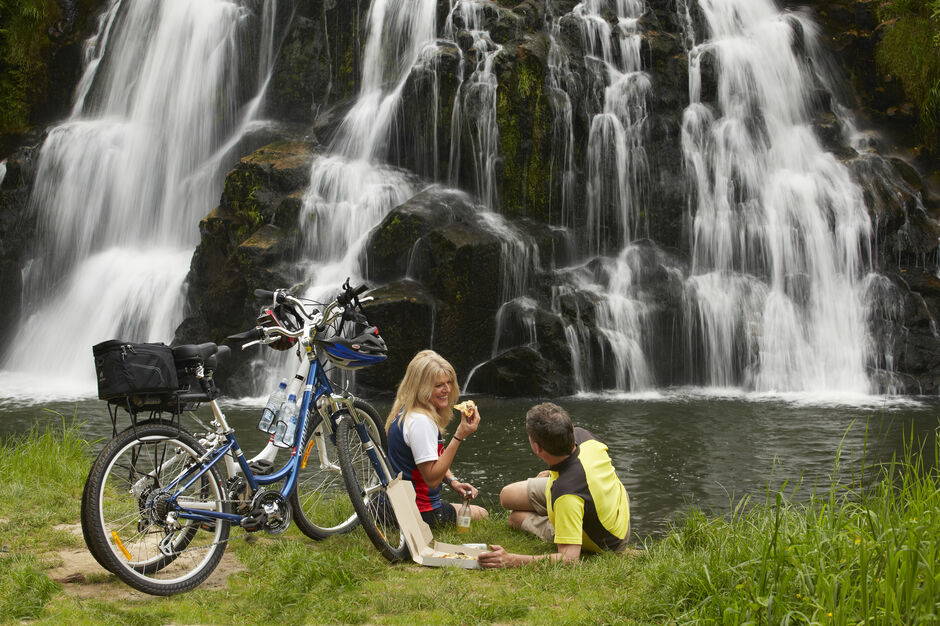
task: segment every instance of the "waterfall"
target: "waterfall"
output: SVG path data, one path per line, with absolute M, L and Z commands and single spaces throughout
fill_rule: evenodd
M 811 127 L 811 90 L 819 84 L 811 66 L 794 49 L 798 36 L 811 42 L 818 36 L 812 23 L 799 14 L 780 12 L 770 0 L 701 0 L 699 4 L 709 32 L 706 38 L 689 52 L 690 102 L 683 116 L 682 148 L 694 198 L 691 203 L 693 266 L 687 289 L 689 326 L 699 334 L 692 343 L 701 344 L 708 385 L 742 384 L 760 391 L 799 391 L 836 390 L 867 393 L 868 336 L 864 278 L 870 267 L 869 237 L 872 229 L 860 190 L 843 164 L 822 148 Z M 701 101 L 701 58 L 705 54 L 715 57 L 717 86 L 714 105 Z
M 475 193 L 488 209 L 495 210 L 499 208 L 496 180 L 496 168 L 499 157 L 499 128 L 497 123 L 496 104 L 498 82 L 494 70 L 494 62 L 504 47 L 495 43 L 484 26 L 485 11 L 494 5 L 490 0 L 455 0 L 446 21 L 445 36 L 456 42 L 458 25 L 470 36 L 472 41 L 473 69 L 466 81 L 462 79 L 455 101 L 451 135 L 455 138 L 450 166 L 450 180 L 455 185 L 461 178 L 456 174 L 460 165 L 460 148 L 458 138 L 465 127 L 470 138 L 470 153 L 473 163 Z M 461 67 L 461 79 L 465 70 Z
M 643 186 L 648 176 L 643 138 L 646 118 L 646 97 L 651 85 L 649 77 L 641 68 L 640 48 L 642 40 L 637 27 L 638 20 L 645 10 L 644 2 L 635 0 L 617 0 L 614 7 L 617 18 L 616 36 L 602 14 L 608 8 L 605 0 L 586 0 L 574 8 L 572 13 L 580 19 L 586 66 L 592 79 L 589 89 L 601 108 L 593 114 L 588 141 L 587 170 L 587 218 L 586 237 L 591 250 L 599 252 L 611 246 L 621 246 L 642 235 L 641 209 Z
M 594 337 L 583 329 L 566 325 L 565 331 L 580 386 L 584 377 L 603 387 L 621 390 L 641 390 L 654 384 L 643 339 L 648 330 L 648 306 L 631 279 L 637 262 L 632 242 L 646 234 L 644 193 L 649 172 L 644 145 L 647 118 L 646 101 L 652 82 L 642 67 L 639 20 L 646 10 L 645 2 L 634 0 L 586 0 L 576 5 L 568 14 L 550 18 L 547 90 L 555 115 L 553 169 L 561 175 L 560 222 L 567 225 L 575 178 L 572 99 L 569 93 L 584 92 L 578 105 L 591 117 L 585 159 L 585 229 L 579 237 L 589 252 L 599 256 L 611 250 L 619 252 L 616 257 L 597 256 L 600 272 L 585 267 L 564 273 L 571 282 L 570 291 L 586 293 L 595 301 L 598 336 Z M 584 57 L 584 78 L 578 80 L 568 53 L 559 43 L 562 19 L 574 20 L 579 26 Z M 553 298 L 552 312 L 561 317 L 560 299 Z M 614 28 L 605 16 L 611 12 L 617 17 Z
M 7 163 L 5 159 L 0 162 L 0 187 L 2 187 L 3 182 L 6 176 L 7 170 Z
M 550 212 L 556 204 L 559 208 L 559 215 L 554 219 L 557 223 L 567 226 L 572 225 L 575 202 L 575 192 L 576 172 L 574 162 L 575 143 L 572 100 L 569 94 L 577 83 L 577 77 L 572 70 L 568 55 L 559 43 L 561 36 L 559 19 L 552 19 L 552 0 L 547 0 L 546 10 L 551 24 L 549 33 L 548 72 L 546 87 L 554 114 L 553 122 L 552 157 L 552 180 L 560 179 L 560 198 L 556 201 L 552 197 L 549 202 Z M 551 185 L 550 192 L 554 193 L 555 186 Z
M 436 42 L 436 0 L 374 0 L 368 13 L 362 83 L 356 101 L 340 126 L 327 154 L 316 159 L 312 166 L 309 187 L 304 199 L 301 218 L 306 238 L 304 273 L 309 297 L 328 297 L 335 294 L 340 283 L 349 275 L 355 282 L 361 280 L 360 257 L 369 231 L 379 223 L 390 210 L 415 194 L 418 182 L 415 176 L 382 162 L 388 154 L 390 132 L 401 105 L 403 89 L 413 70 L 425 63 Z
M 99 31 L 85 44 L 85 66 L 69 120 L 50 130 L 39 155 L 29 209 L 37 215 L 38 231 L 33 260 L 27 263 L 23 301 L 24 319 L 19 322 L 14 343 L 2 361 L 5 371 L 36 372 L 72 380 L 92 381 L 91 344 L 113 338 L 169 342 L 183 315 L 184 282 L 198 237 L 196 224 L 218 201 L 229 150 L 255 119 L 274 56 L 273 50 L 261 51 L 261 66 L 245 64 L 241 51 L 254 36 L 261 40 L 254 48 L 275 46 L 274 25 L 278 2 L 207 0 L 114 0 L 98 21 Z

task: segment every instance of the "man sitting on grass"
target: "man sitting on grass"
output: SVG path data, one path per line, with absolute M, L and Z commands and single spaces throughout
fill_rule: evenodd
M 629 499 L 607 453 L 607 447 L 586 429 L 573 427 L 570 417 L 564 409 L 552 402 L 533 406 L 526 415 L 526 427 L 532 451 L 550 467 L 534 478 L 510 484 L 502 489 L 500 499 L 502 506 L 511 511 L 509 522 L 512 527 L 530 532 L 557 545 L 557 553 L 532 556 L 510 553 L 498 545 L 490 545 L 490 551 L 478 555 L 480 566 L 490 568 L 515 567 L 546 558 L 567 563 L 578 562 L 582 549 L 593 552 L 625 550 L 630 536 Z

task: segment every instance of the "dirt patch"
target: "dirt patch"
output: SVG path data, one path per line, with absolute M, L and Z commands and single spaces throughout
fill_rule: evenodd
M 47 575 L 53 580 L 60 583 L 65 593 L 82 599 L 97 598 L 110 600 L 123 599 L 146 599 L 152 596 L 137 591 L 126 585 L 101 566 L 86 548 L 64 549 L 54 553 L 60 564 L 48 570 Z M 229 576 L 246 569 L 233 554 L 227 552 L 209 578 L 200 585 L 198 589 L 217 589 L 225 587 Z M 54 527 L 58 530 L 65 530 L 82 537 L 81 524 L 64 524 Z

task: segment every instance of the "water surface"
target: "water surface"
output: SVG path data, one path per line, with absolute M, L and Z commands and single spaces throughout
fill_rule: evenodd
M 662 535 L 671 520 L 693 505 L 716 514 L 726 513 L 744 496 L 763 502 L 768 485 L 776 489 L 788 480 L 787 494 L 802 480 L 795 497 L 806 498 L 815 489 L 828 486 L 841 444 L 842 472 L 857 471 L 863 456 L 871 463 L 887 460 L 903 450 L 905 436 L 925 437 L 940 426 L 937 398 L 886 401 L 879 398 L 829 399 L 801 396 L 785 397 L 725 396 L 685 390 L 644 396 L 583 396 L 557 400 L 568 409 L 575 423 L 590 430 L 608 444 L 615 465 L 631 496 L 634 532 L 639 536 Z M 530 452 L 524 429 L 524 414 L 533 401 L 475 397 L 483 419 L 479 430 L 462 445 L 452 471 L 480 488 L 482 503 L 492 510 L 498 509 L 498 492 L 504 484 L 530 476 L 544 468 L 541 461 Z M 27 406 L 0 399 L 0 439 L 29 429 L 33 423 L 57 426 L 77 420 L 84 435 L 97 441 L 111 436 L 111 424 L 105 404 L 95 400 L 55 401 L 43 406 Z M 260 400 L 222 405 L 249 457 L 262 447 L 266 438 L 255 428 L 260 412 Z M 374 402 L 382 414 L 390 408 L 390 400 Z M 196 413 L 206 420 L 207 408 Z M 125 414 L 120 415 L 121 425 L 128 423 Z

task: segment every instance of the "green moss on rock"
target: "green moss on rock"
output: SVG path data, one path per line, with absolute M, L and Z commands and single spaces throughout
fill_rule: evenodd
M 500 134 L 500 151 L 503 158 L 502 187 L 502 204 L 504 212 L 511 215 L 523 215 L 544 221 L 548 221 L 551 177 L 551 151 L 553 115 L 549 101 L 544 92 L 546 68 L 544 61 L 548 43 L 538 37 L 518 47 L 515 61 L 500 74 L 497 95 L 497 118 Z

